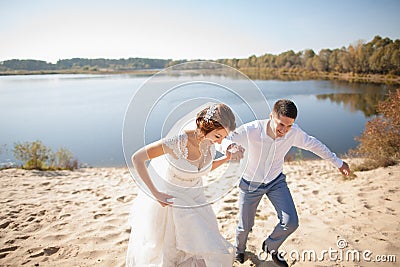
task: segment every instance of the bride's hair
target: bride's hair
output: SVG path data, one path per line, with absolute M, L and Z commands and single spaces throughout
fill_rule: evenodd
M 201 132 L 201 134 L 205 135 L 212 131 L 217 129 L 224 128 L 228 131 L 233 131 L 236 127 L 235 117 L 231 109 L 226 105 L 221 103 L 219 104 L 215 104 L 208 107 L 204 109 L 197 114 L 196 123 L 197 127 Z

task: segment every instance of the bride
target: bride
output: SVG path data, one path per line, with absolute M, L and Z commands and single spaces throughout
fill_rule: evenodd
M 131 218 L 131 225 L 132 229 L 127 253 L 126 266 L 198 266 L 217 267 L 232 266 L 235 254 L 235 249 L 219 232 L 216 216 L 211 207 L 207 202 L 202 183 L 202 176 L 213 170 L 229 160 L 240 160 L 243 155 L 242 149 L 233 154 L 229 152 L 229 146 L 224 157 L 214 159 L 216 151 L 214 144 L 219 143 L 232 131 L 236 128 L 235 117 L 230 108 L 224 104 L 214 104 L 203 109 L 196 115 L 196 130 L 186 130 L 171 138 L 159 140 L 140 149 L 132 155 L 132 159 L 135 169 L 141 180 L 147 188 L 147 194 L 142 190 L 134 202 Z M 156 163 L 156 159 L 163 159 L 167 166 L 162 174 L 156 170 L 160 163 Z M 151 160 L 150 166 L 146 167 L 147 160 Z

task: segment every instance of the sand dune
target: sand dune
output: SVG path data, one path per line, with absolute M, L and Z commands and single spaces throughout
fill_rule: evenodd
M 73 171 L 44 172 L 9 169 L 0 171 L 1 190 L 0 239 L 0 266 L 124 266 L 125 256 L 130 231 L 127 221 L 132 202 L 138 190 L 131 178 L 128 170 L 124 168 L 90 168 Z M 345 181 L 336 169 L 325 162 L 317 160 L 293 163 L 285 165 L 285 172 L 300 217 L 300 227 L 284 244 L 281 250 L 291 253 L 285 256 L 293 266 L 399 266 L 400 258 L 400 165 L 356 174 L 356 179 Z M 247 260 L 242 266 L 275 266 L 270 260 L 259 259 L 260 245 L 277 222 L 275 211 L 266 198 L 260 203 L 255 226 L 249 238 Z M 233 244 L 238 211 L 237 204 L 238 191 L 235 187 L 230 193 L 213 205 L 217 215 L 222 234 Z M 395 255 L 397 263 L 386 263 L 369 262 L 361 257 L 359 262 L 342 260 L 330 261 L 327 254 L 324 261 L 313 261 L 296 259 L 296 250 L 300 255 L 307 250 L 313 250 L 321 259 L 321 252 L 331 249 L 343 253 L 372 251 L 368 258 L 372 260 L 381 255 Z M 338 249 L 338 240 L 341 246 L 346 242 L 347 246 L 342 249 Z M 211 175 L 221 175 L 222 168 Z M 229 173 L 231 178 L 236 174 Z

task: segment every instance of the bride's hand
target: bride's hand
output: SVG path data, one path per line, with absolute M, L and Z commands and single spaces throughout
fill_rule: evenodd
M 156 199 L 160 204 L 163 207 L 168 206 L 172 204 L 173 204 L 173 199 L 174 197 L 168 194 L 161 192 L 157 192 L 153 194 Z

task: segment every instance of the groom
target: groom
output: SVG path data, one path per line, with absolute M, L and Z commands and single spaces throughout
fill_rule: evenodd
M 298 228 L 298 218 L 295 206 L 290 192 L 286 182 L 286 176 L 282 173 L 285 156 L 289 150 L 293 146 L 311 151 L 323 159 L 327 160 L 337 167 L 342 174 L 349 175 L 350 171 L 348 164 L 340 159 L 318 140 L 304 132 L 298 125 L 294 123 L 297 116 L 297 107 L 291 100 L 281 99 L 276 102 L 270 115 L 269 119 L 252 121 L 239 127 L 229 139 L 233 142 L 243 146 L 246 150 L 248 163 L 243 175 L 239 184 L 239 219 L 236 234 L 236 245 L 237 249 L 236 260 L 243 264 L 248 235 L 253 226 L 257 207 L 262 197 L 266 195 L 275 208 L 279 222 L 262 244 L 262 250 L 271 255 L 274 262 L 279 266 L 289 266 L 286 262 L 278 253 L 278 249 L 287 238 L 291 234 Z

